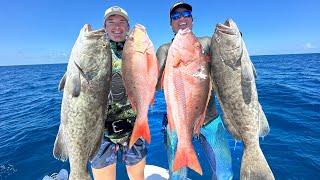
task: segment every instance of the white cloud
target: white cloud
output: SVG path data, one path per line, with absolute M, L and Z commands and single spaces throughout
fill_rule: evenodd
M 316 48 L 313 44 L 309 43 L 305 43 L 307 44 L 304 44 L 304 49 L 316 49 Z

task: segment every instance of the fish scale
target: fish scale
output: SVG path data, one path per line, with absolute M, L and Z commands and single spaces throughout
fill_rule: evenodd
M 245 45 L 238 28 L 232 19 L 228 19 L 224 24 L 217 24 L 211 43 L 211 52 L 212 56 L 211 63 L 211 74 L 215 91 L 217 95 L 223 114 L 223 122 L 229 132 L 235 139 L 244 141 L 244 151 L 241 162 L 240 179 L 274 179 L 273 174 L 263 154 L 259 144 L 259 136 L 265 136 L 269 131 L 269 125 L 259 102 L 255 81 L 256 76 L 254 67 L 251 61 Z
M 63 94 L 61 110 L 61 120 L 58 133 L 55 142 L 53 151 L 54 157 L 65 162 L 69 158 L 70 168 L 69 180 L 78 180 L 91 179 L 87 169 L 87 162 L 94 157 L 97 151 L 100 146 L 104 130 L 104 122 L 106 118 L 105 110 L 107 103 L 107 96 L 110 88 L 111 74 L 111 52 L 107 42 L 104 40 L 104 29 L 92 31 L 90 25 L 86 24 L 81 30 L 79 35 L 73 47 L 68 64 L 67 71 L 61 80 L 58 89 L 63 90 Z
M 147 34 L 145 27 L 143 25 L 137 24 L 131 32 L 124 46 L 123 55 L 122 72 L 122 76 L 126 91 L 131 104 L 133 108 L 137 115 L 131 137 L 130 136 L 129 148 L 131 148 L 136 141 L 141 137 L 145 139 L 149 144 L 151 140 L 150 131 L 148 123 L 148 111 L 149 105 L 153 104 L 159 69 L 158 64 L 153 45 Z
M 178 139 L 178 142 L 172 169 L 176 171 L 185 166 L 190 168 L 202 175 L 202 170 L 192 143 L 192 137 L 194 133 L 199 133 L 200 127 L 204 121 L 206 109 L 209 100 L 211 88 L 209 74 L 209 68 L 208 57 L 204 55 L 200 44 L 189 28 L 184 30 L 179 30 L 174 39 L 168 51 L 168 55 L 164 71 L 163 80 L 164 93 L 167 106 L 168 120 L 170 131 L 176 131 Z M 199 71 L 202 74 L 199 76 Z

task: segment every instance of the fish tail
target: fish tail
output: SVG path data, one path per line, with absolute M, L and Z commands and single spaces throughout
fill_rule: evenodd
M 186 166 L 192 169 L 198 173 L 198 174 L 202 175 L 202 170 L 200 165 L 196 154 L 193 148 L 179 148 L 178 146 L 176 153 L 173 165 L 173 171 L 176 171 L 185 166 Z
M 147 116 L 145 120 L 139 119 L 137 117 L 133 130 L 130 140 L 129 144 L 129 148 L 131 148 L 140 137 L 141 137 L 145 140 L 150 144 L 151 139 L 149 125 L 148 126 L 148 121 Z
M 273 174 L 267 162 L 259 145 L 254 145 L 256 146 L 251 146 L 245 147 L 244 152 L 242 159 L 240 173 L 240 179 L 258 179 L 269 180 L 273 180 L 275 179 Z
M 60 124 L 58 133 L 56 137 L 55 144 L 54 142 L 53 154 L 55 158 L 60 160 L 62 161 L 66 161 L 69 157 L 68 153 L 67 146 L 65 138 L 66 138 L 63 134 L 63 128 Z

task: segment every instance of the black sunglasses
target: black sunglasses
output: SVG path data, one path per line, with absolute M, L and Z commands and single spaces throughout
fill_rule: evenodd
M 188 18 L 192 17 L 191 11 L 187 10 L 185 11 L 179 12 L 177 11 L 172 13 L 170 16 L 172 20 L 177 20 L 181 18 L 182 17 Z

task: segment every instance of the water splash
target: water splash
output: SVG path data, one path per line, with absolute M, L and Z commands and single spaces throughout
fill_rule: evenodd
M 5 179 L 9 176 L 15 173 L 16 171 L 17 173 L 17 170 L 13 165 L 9 164 L 2 164 L 4 165 L 0 165 L 0 179 Z
M 234 143 L 235 141 L 234 146 L 233 148 L 235 152 L 238 141 L 239 142 L 241 142 L 236 140 L 235 139 Z

